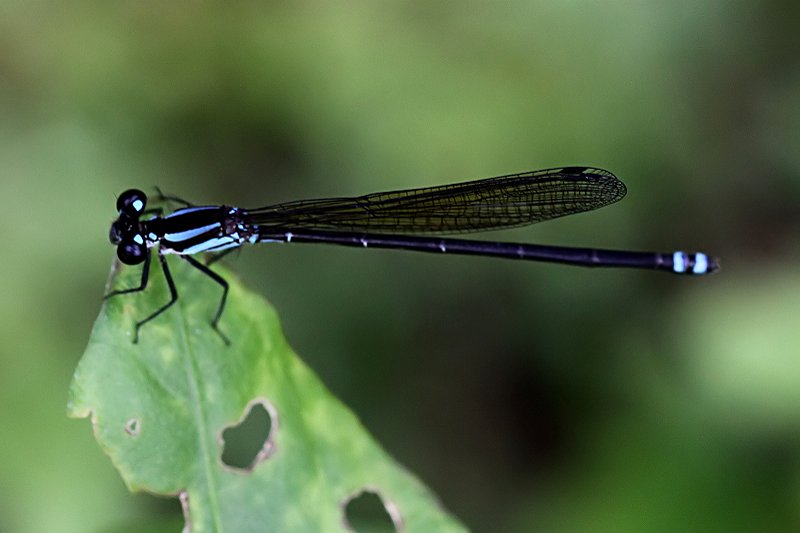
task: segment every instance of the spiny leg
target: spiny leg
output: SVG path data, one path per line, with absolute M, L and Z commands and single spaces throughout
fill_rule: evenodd
M 169 201 L 180 204 L 187 208 L 192 207 L 195 205 L 176 196 L 164 194 L 159 187 L 156 186 L 155 189 L 157 193 L 157 198 L 162 201 Z
M 209 266 L 213 264 L 222 259 L 229 254 L 234 251 L 241 251 L 241 247 L 239 246 L 233 248 L 229 248 L 221 252 L 211 255 L 208 260 L 205 261 L 205 266 Z
M 190 256 L 186 255 L 180 256 L 187 261 L 193 266 L 211 278 L 223 287 L 223 294 L 218 309 L 214 318 L 211 323 L 212 326 L 222 339 L 226 345 L 230 345 L 229 339 L 222 333 L 218 327 L 218 323 L 223 312 L 229 288 L 228 282 L 221 276 L 202 263 Z
M 148 279 L 151 259 L 150 251 L 148 248 L 144 262 L 140 285 L 134 288 L 114 290 L 103 297 L 104 300 L 117 295 L 126 294 L 143 291 L 146 287 L 148 283 Z
M 141 213 L 142 217 L 144 215 L 150 215 L 155 214 L 160 216 L 163 215 L 163 208 L 161 207 L 152 207 L 154 208 L 149 208 L 145 210 Z
M 142 320 L 137 322 L 135 326 L 135 333 L 133 343 L 138 343 L 139 331 L 142 326 L 162 313 L 176 302 L 178 298 L 178 294 L 166 261 L 165 257 L 159 253 L 158 257 L 162 266 L 162 271 L 167 282 L 171 297 L 170 301 Z

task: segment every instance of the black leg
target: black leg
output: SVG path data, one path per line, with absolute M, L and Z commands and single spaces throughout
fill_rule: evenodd
M 163 215 L 163 208 L 159 207 L 153 207 L 155 208 L 150 208 L 143 211 L 140 216 L 145 215 L 147 215 L 156 214 L 160 216 Z
M 234 251 L 240 251 L 242 247 L 238 246 L 235 248 L 230 248 L 221 252 L 212 255 L 205 263 L 206 266 L 209 266 L 215 263 Z
M 169 201 L 183 205 L 185 207 L 194 207 L 194 205 L 178 197 L 164 194 L 159 187 L 156 186 L 155 189 L 157 193 L 157 198 L 162 201 Z
M 223 312 L 229 288 L 228 282 L 225 279 L 202 263 L 190 256 L 186 255 L 180 256 L 187 261 L 193 266 L 211 278 L 223 287 L 223 294 L 216 314 L 211 323 L 212 326 L 224 341 L 226 345 L 230 345 L 229 339 L 222 333 L 218 327 L 218 323 Z
M 168 285 L 170 291 L 171 297 L 170 301 L 154 312 L 142 320 L 137 322 L 135 328 L 135 333 L 133 343 L 138 343 L 139 331 L 142 326 L 162 313 L 176 302 L 178 298 L 177 291 L 165 258 L 163 255 L 159 254 L 158 256 L 162 266 L 162 270 Z
M 145 260 L 143 266 L 141 281 L 139 286 L 134 288 L 115 290 L 107 294 L 103 298 L 104 300 L 117 295 L 143 291 L 147 287 L 150 266 L 151 258 L 150 250 L 148 249 L 146 253 Z

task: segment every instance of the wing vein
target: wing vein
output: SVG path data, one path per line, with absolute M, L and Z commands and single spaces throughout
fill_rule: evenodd
M 246 211 L 251 221 L 265 233 L 302 229 L 358 232 L 439 234 L 472 232 L 526 225 L 602 207 L 621 199 L 626 191 L 624 186 L 611 172 L 589 167 L 562 167 L 448 185 L 375 193 L 362 196 L 288 202 Z

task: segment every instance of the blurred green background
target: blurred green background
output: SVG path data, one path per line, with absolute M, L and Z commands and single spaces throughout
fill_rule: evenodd
M 92 436 L 89 422 L 65 419 L 66 390 L 99 308 L 114 250 L 106 240 L 116 195 L 128 187 L 159 187 L 198 203 L 255 204 L 437 184 L 568 164 L 596 165 L 614 171 L 630 188 L 626 201 L 606 209 L 490 237 L 542 243 L 636 249 L 700 249 L 722 257 L 723 270 L 709 279 L 685 279 L 652 272 L 595 270 L 484 259 L 296 245 L 249 248 L 231 261 L 247 284 L 277 306 L 290 343 L 390 452 L 439 494 L 443 504 L 476 531 L 594 530 L 629 531 L 797 529 L 800 525 L 800 244 L 800 76 L 799 3 L 786 1 L 460 1 L 161 3 L 3 1 L 0 5 L 0 180 L 3 254 L 0 317 L 0 531 L 95 531 L 180 528 L 178 501 L 129 493 Z

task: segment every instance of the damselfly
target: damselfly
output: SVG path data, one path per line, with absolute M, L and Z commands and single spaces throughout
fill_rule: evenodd
M 250 209 L 228 206 L 195 206 L 176 197 L 160 196 L 185 206 L 165 216 L 161 208 L 146 209 L 147 197 L 141 190 L 126 190 L 117 200 L 118 217 L 111 225 L 110 241 L 116 245 L 119 260 L 128 265 L 144 264 L 139 287 L 111 291 L 106 297 L 142 291 L 147 287 L 151 258 L 150 249 L 156 247 L 171 297 L 167 303 L 136 323 L 134 339 L 137 343 L 140 328 L 161 314 L 177 301 L 178 295 L 164 255 L 177 254 L 221 286 L 223 294 L 211 325 L 227 343 L 218 326 L 226 301 L 229 286 L 225 279 L 192 255 L 209 252 L 216 258 L 247 243 L 324 243 L 355 247 L 403 249 L 426 252 L 485 256 L 559 263 L 592 267 L 622 267 L 659 270 L 686 275 L 704 275 L 718 269 L 717 260 L 703 253 L 673 252 L 665 253 L 607 250 L 445 238 L 433 235 L 474 232 L 525 225 L 599 208 L 619 200 L 627 193 L 624 184 L 608 171 L 589 167 L 563 167 L 528 172 L 448 185 L 377 193 L 355 197 L 303 200 Z

